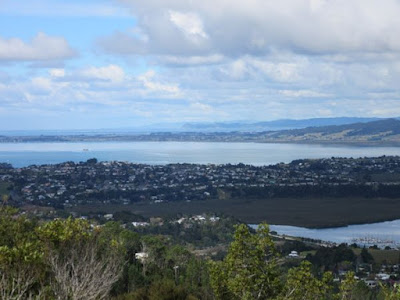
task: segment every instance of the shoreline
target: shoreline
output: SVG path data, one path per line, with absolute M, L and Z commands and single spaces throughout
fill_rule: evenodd
M 89 139 L 59 140 L 17 140 L 11 140 L 14 139 L 25 138 L 23 137 L 10 137 L 10 140 L 0 140 L 0 144 L 19 144 L 23 145 L 30 144 L 58 144 L 69 143 L 73 144 L 84 143 L 92 144 L 99 143 L 173 143 L 211 143 L 226 144 L 230 143 L 235 144 L 280 144 L 303 145 L 337 146 L 341 147 L 345 146 L 350 147 L 400 147 L 400 141 L 346 141 L 306 140 L 302 141 L 284 140 L 245 140 L 247 139 L 239 140 L 219 140 L 209 139 L 203 140 L 189 139 L 185 140 L 179 139 L 114 139 L 95 139 L 87 138 Z

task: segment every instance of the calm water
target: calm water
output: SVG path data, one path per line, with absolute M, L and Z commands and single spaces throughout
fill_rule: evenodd
M 307 158 L 346 157 L 356 157 L 390 155 L 400 155 L 400 147 L 361 147 L 339 146 L 283 144 L 239 143 L 170 142 L 106 142 L 104 143 L 0 143 L 0 162 L 7 162 L 16 167 L 20 167 L 35 164 L 49 164 L 67 161 L 83 161 L 95 157 L 101 161 L 115 160 L 149 164 L 188 163 L 212 163 L 216 164 L 239 163 L 258 165 L 265 165 L 291 161 L 295 159 Z
M 393 221 L 389 221 L 369 224 L 353 225 L 335 228 L 311 229 L 301 227 L 282 225 L 270 225 L 270 230 L 275 231 L 279 234 L 297 237 L 309 238 L 337 243 L 346 243 L 351 244 L 355 242 L 361 246 L 365 245 L 370 246 L 375 244 L 381 247 L 389 246 L 393 247 L 396 246 L 400 246 L 400 220 Z M 251 227 L 256 228 L 256 225 L 250 225 Z

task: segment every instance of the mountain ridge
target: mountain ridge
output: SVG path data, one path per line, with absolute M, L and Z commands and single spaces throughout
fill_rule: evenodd
M 280 141 L 284 140 L 291 141 L 296 141 L 329 142 L 376 142 L 381 141 L 396 142 L 400 142 L 400 121 L 396 119 L 392 118 L 363 123 L 362 122 L 350 124 L 315 127 L 309 127 L 301 129 L 295 129 L 279 131 L 267 132 L 264 133 L 264 137 L 265 141 L 271 140 Z
M 199 142 L 246 142 L 269 143 L 317 143 L 344 144 L 385 145 L 400 145 L 400 120 L 394 119 L 385 119 L 368 122 L 363 122 L 341 125 L 334 125 L 285 130 L 254 132 L 243 132 L 239 131 L 223 132 L 156 132 L 144 134 L 130 133 L 111 134 L 107 133 L 92 135 L 78 134 L 80 135 L 47 135 L 25 136 L 0 136 L 0 143 L 7 143 L 42 142 L 112 142 L 121 141 L 125 142 L 156 141 Z
M 256 122 L 246 121 L 218 122 L 204 123 L 205 122 L 193 123 L 184 123 L 181 128 L 187 131 L 205 131 L 209 132 L 214 131 L 261 131 L 284 130 L 295 129 L 320 126 L 341 125 L 356 123 L 364 123 L 383 119 L 379 118 L 348 117 L 334 117 L 332 118 L 320 118 L 298 119 L 281 119 L 269 121 L 260 121 Z

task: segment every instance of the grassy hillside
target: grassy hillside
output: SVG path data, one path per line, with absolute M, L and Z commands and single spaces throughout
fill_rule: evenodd
M 391 142 L 395 143 L 400 142 L 400 121 L 395 119 L 387 119 L 370 122 L 333 126 L 311 127 L 306 128 L 271 132 L 264 133 L 263 137 L 259 137 L 266 142 L 270 141 L 307 142 L 305 141 L 314 142 L 369 142 L 373 143 L 382 142 Z

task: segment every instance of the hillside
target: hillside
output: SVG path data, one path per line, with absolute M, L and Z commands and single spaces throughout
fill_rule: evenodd
M 193 123 L 184 123 L 180 129 L 181 132 L 185 132 L 189 131 L 194 132 L 230 132 L 234 131 L 243 132 L 251 132 L 272 131 L 283 130 L 298 129 L 302 128 L 324 126 L 341 125 L 357 123 L 364 123 L 379 120 L 378 118 L 343 117 L 336 117 L 334 118 L 323 118 L 301 119 L 297 120 L 293 119 L 282 119 L 270 121 L 250 122 L 225 122 Z
M 147 134 L 124 133 L 120 134 L 100 133 L 95 135 L 85 134 L 47 135 L 17 136 L 0 136 L 0 143 L 49 142 L 109 142 L 122 141 L 126 142 L 137 141 L 175 141 L 184 142 L 188 141 L 199 142 L 247 142 L 270 143 L 347 143 L 370 145 L 394 145 L 400 143 L 400 121 L 396 119 L 386 119 L 367 122 L 361 122 L 349 124 L 323 126 L 317 127 L 309 127 L 300 129 L 259 131 L 217 131 L 209 132 L 205 130 L 204 132 L 158 132 Z
M 282 131 L 266 132 L 258 136 L 259 142 L 324 142 L 375 143 L 396 143 L 400 142 L 400 121 L 395 119 L 384 119 L 386 120 L 381 120 L 364 123 L 358 123 L 342 125 L 315 127 L 310 127 L 302 129 L 284 130 Z

